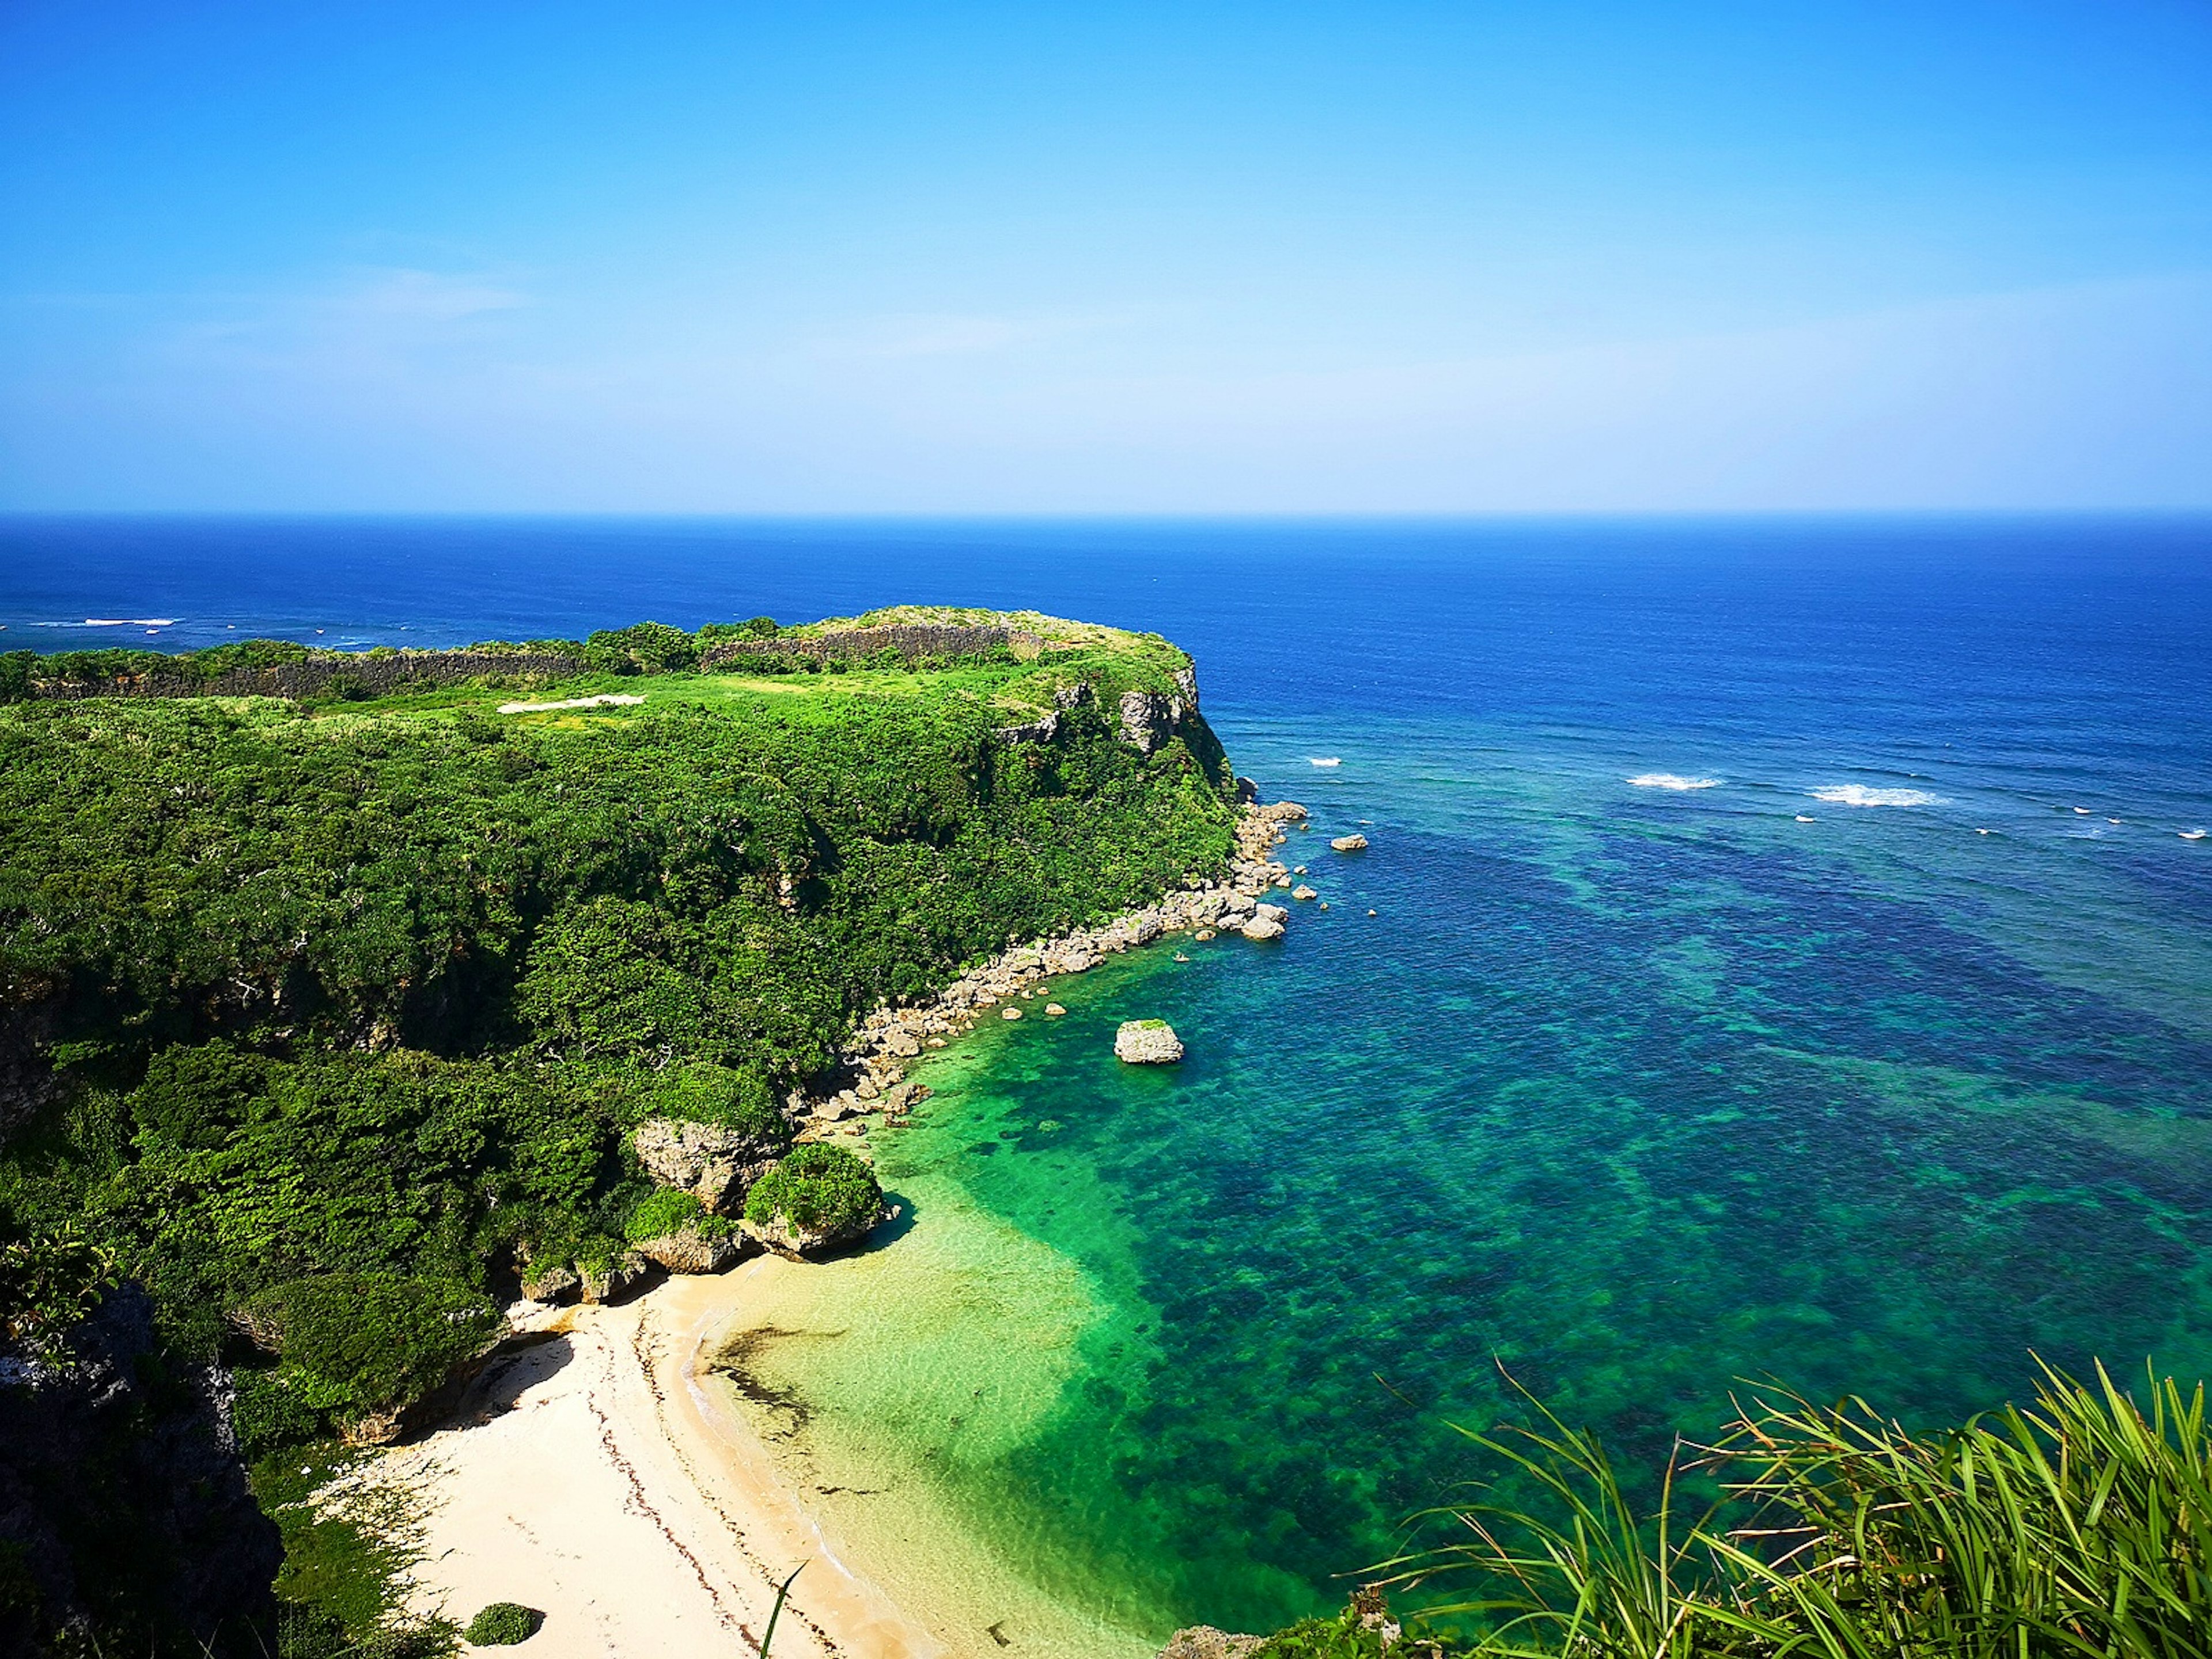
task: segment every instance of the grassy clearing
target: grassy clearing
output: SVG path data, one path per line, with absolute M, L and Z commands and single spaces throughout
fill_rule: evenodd
M 257 1500 L 283 1534 L 286 1559 L 274 1586 L 280 1601 L 277 1659 L 341 1659 L 357 1654 L 383 1659 L 429 1659 L 453 1652 L 456 1631 L 447 1620 L 412 1615 L 407 1610 L 410 1571 L 421 1558 L 419 1509 L 406 1491 L 375 1480 L 373 1455 L 327 1443 L 272 1453 L 254 1467 L 251 1480 Z

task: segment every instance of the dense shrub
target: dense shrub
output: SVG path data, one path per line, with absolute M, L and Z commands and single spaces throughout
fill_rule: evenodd
M 112 1255 L 70 1230 L 0 1242 L 0 1350 L 11 1348 L 45 1360 L 64 1359 L 66 1333 L 92 1312 L 118 1280 Z
M 647 708 L 618 717 L 535 724 L 493 718 L 485 698 L 457 706 L 368 701 L 323 714 L 278 702 L 32 702 L 0 709 L 0 1003 L 34 1010 L 64 1086 L 0 1153 L 0 1226 L 21 1235 L 72 1226 L 153 1293 L 166 1337 L 197 1364 L 222 1355 L 227 1314 L 270 1287 L 330 1274 L 393 1275 L 487 1291 L 514 1262 L 611 1259 L 649 1185 L 624 1150 L 628 1131 L 653 1111 L 728 1126 L 776 1153 L 789 1143 L 776 1098 L 825 1063 L 853 1020 L 884 999 L 922 995 L 1008 940 L 1099 919 L 1223 862 L 1230 815 L 1215 769 L 1181 739 L 1146 760 L 1116 738 L 1110 714 L 1121 684 L 1165 685 L 1168 659 L 1104 650 L 1037 664 L 972 667 L 877 695 L 858 678 L 697 705 L 649 690 Z M 1043 701 L 1072 672 L 1100 687 L 1052 744 L 999 744 L 1002 692 L 1036 672 Z M 683 657 L 673 631 L 645 627 L 598 640 L 637 670 Z M 103 659 L 91 667 L 241 665 L 301 649 L 247 644 L 223 657 Z
M 234 1372 L 233 1430 L 240 1451 L 248 1460 L 257 1460 L 275 1449 L 314 1439 L 322 1430 L 321 1415 L 307 1403 L 283 1376 L 270 1370 L 240 1369 Z
M 788 1144 L 792 1128 L 767 1079 L 756 1071 L 698 1064 L 670 1067 L 657 1079 L 647 1098 L 652 1113 L 685 1121 L 715 1125 L 777 1147 Z
M 239 1317 L 251 1335 L 280 1356 L 280 1380 L 309 1409 L 352 1414 L 384 1411 L 403 1405 L 441 1382 L 457 1362 L 477 1352 L 501 1325 L 500 1314 L 486 1297 L 461 1284 L 386 1273 L 318 1275 L 277 1286 L 248 1299 Z
M 462 1639 L 471 1645 L 483 1646 L 518 1644 L 534 1636 L 544 1622 L 544 1613 L 514 1602 L 494 1602 L 479 1610 L 462 1632 Z
M 834 1236 L 848 1233 L 866 1225 L 882 1209 L 882 1190 L 868 1165 L 846 1149 L 822 1143 L 810 1143 L 798 1147 L 753 1186 L 746 1200 L 745 1218 L 767 1226 L 784 1220 L 808 1231 Z
M 1385 1649 L 1382 1631 L 1364 1626 L 1356 1610 L 1350 1609 L 1335 1617 L 1308 1619 L 1273 1634 L 1254 1650 L 1249 1659 L 1384 1659 Z
M 707 1237 L 726 1237 L 732 1229 L 727 1218 L 708 1212 L 696 1198 L 689 1193 L 670 1188 L 657 1188 L 635 1206 L 624 1225 L 624 1238 L 632 1244 L 674 1233 L 688 1225 Z
M 659 623 L 645 622 L 621 629 L 596 631 L 584 642 L 583 657 L 592 666 L 623 674 L 658 673 L 695 667 L 701 650 L 699 641 L 683 630 Z

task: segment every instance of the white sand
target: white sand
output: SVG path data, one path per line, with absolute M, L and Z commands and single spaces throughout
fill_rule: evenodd
M 778 1581 L 806 1560 L 774 1637 L 775 1659 L 847 1654 L 863 1659 L 935 1659 L 945 1649 L 839 1560 L 830 1541 L 777 1477 L 763 1448 L 696 1374 L 703 1337 L 727 1319 L 753 1273 L 775 1264 L 759 1258 L 720 1278 L 675 1278 L 627 1306 L 571 1309 L 554 1321 L 555 1339 L 503 1360 L 477 1382 L 459 1425 L 386 1454 L 379 1473 L 413 1490 L 426 1507 L 415 1605 L 464 1622 L 489 1601 L 517 1601 L 547 1614 L 527 1650 L 533 1659 L 664 1659 L 756 1652 Z
M 604 694 L 561 701 L 538 702 L 511 702 L 499 705 L 497 713 L 509 714 L 601 707 L 627 707 L 641 705 L 647 701 L 643 696 L 622 694 Z

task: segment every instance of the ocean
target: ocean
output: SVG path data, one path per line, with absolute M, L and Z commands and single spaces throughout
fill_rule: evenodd
M 766 612 L 791 622 L 901 601 L 1028 607 L 1166 634 L 1197 658 L 1204 708 L 1241 772 L 1313 814 L 1282 853 L 1317 890 L 1279 946 L 1229 939 L 1134 954 L 1061 989 L 1066 1019 L 992 1024 L 934 1063 L 917 1126 L 877 1138 L 881 1171 L 908 1211 L 876 1293 L 800 1340 L 752 1341 L 745 1361 L 808 1467 L 896 1478 L 896 1522 L 856 1478 L 823 1502 L 880 1557 L 959 1553 L 1139 1644 L 1194 1620 L 1255 1630 L 1340 1601 L 1351 1577 L 1399 1545 L 1404 1517 L 1488 1471 L 1449 1423 L 1486 1429 L 1534 1396 L 1643 1471 L 1719 1427 L 1749 1378 L 1938 1422 L 2019 1396 L 2051 1364 L 2212 1372 L 2212 520 L 1805 519 L 1355 523 L 798 523 L 613 520 L 0 520 L 0 647 L 203 644 L 265 632 L 338 646 L 571 635 L 647 617 L 687 626 Z M 1119 1067 L 1111 1029 L 1138 1013 L 1170 1018 L 1189 1050 L 1173 1071 Z M 914 1490 L 945 1521 L 917 1543 Z M 1339 855 L 1327 839 L 1357 828 L 1370 850 Z

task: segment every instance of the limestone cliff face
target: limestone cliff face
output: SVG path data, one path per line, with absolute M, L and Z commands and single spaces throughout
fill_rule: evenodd
M 282 1558 L 277 1530 L 256 1506 L 228 1430 L 224 1374 L 174 1375 L 158 1354 L 149 1300 L 134 1285 L 124 1285 L 69 1335 L 69 1363 L 0 1357 L 0 1655 L 76 1652 L 245 1655 L 259 1651 L 253 1628 L 274 1610 L 270 1588 Z

